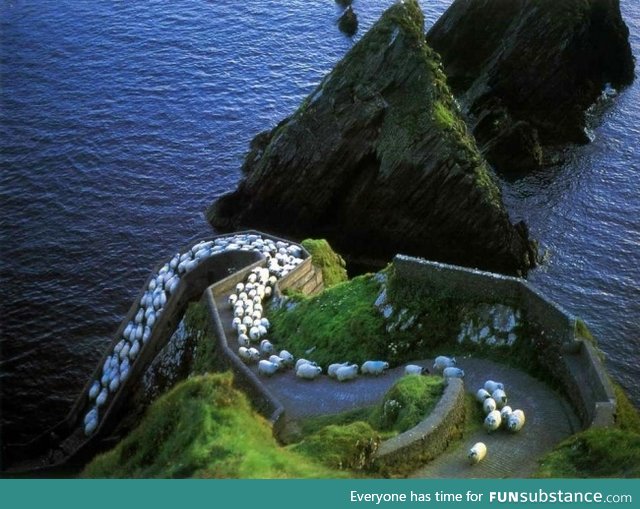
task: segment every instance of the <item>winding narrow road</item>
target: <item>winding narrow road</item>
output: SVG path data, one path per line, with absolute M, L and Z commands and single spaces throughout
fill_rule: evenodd
M 537 461 L 558 443 L 579 430 L 578 418 L 565 399 L 542 382 L 519 370 L 487 359 L 459 358 L 458 365 L 465 370 L 464 389 L 473 394 L 489 379 L 503 382 L 509 399 L 508 403 L 513 409 L 521 408 L 526 414 L 526 426 L 518 433 L 512 434 L 503 430 L 488 434 L 484 429 L 480 429 L 469 437 L 450 448 L 442 455 L 414 472 L 410 477 L 419 478 L 475 478 L 530 477 L 537 468 Z M 284 406 L 288 426 L 295 426 L 295 422 L 303 418 L 320 415 L 338 413 L 375 404 L 403 373 L 403 366 L 388 371 L 381 377 L 359 377 L 354 381 L 341 383 L 324 375 L 313 381 L 298 379 L 292 370 L 269 377 L 259 376 L 262 382 Z M 216 299 L 221 319 L 232 349 L 237 349 L 236 336 L 231 326 L 233 316 L 224 294 Z M 467 453 L 469 448 L 479 440 L 487 444 L 488 454 L 484 461 L 472 466 L 467 463 Z M 413 363 L 430 367 L 434 361 L 429 359 Z M 257 374 L 256 365 L 250 367 Z

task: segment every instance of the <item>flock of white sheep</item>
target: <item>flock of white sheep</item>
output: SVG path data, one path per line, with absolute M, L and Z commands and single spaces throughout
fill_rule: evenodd
M 502 427 L 513 433 L 520 431 L 525 423 L 525 415 L 522 409 L 513 410 L 507 403 L 508 398 L 503 383 L 487 380 L 484 384 L 476 393 L 476 399 L 482 406 L 484 414 L 484 428 L 490 433 L 495 431 Z M 442 373 L 445 378 L 464 378 L 464 371 L 456 366 L 456 359 L 452 357 L 440 356 L 435 359 L 433 369 Z M 478 442 L 471 447 L 468 453 L 468 459 L 471 464 L 479 463 L 487 455 L 487 446 L 482 442 Z
M 183 276 L 196 268 L 202 261 L 222 252 L 235 250 L 260 252 L 266 259 L 268 269 L 260 269 L 260 276 L 267 274 L 267 279 L 260 292 L 261 297 L 268 297 L 276 280 L 285 276 L 302 261 L 303 251 L 299 246 L 281 241 L 275 241 L 256 234 L 236 234 L 197 243 L 183 253 L 177 253 L 153 275 L 141 299 L 133 319 L 126 325 L 121 338 L 107 357 L 102 367 L 101 377 L 92 383 L 88 392 L 90 408 L 84 417 L 83 426 L 84 432 L 88 437 L 97 429 L 102 411 L 108 407 L 107 403 L 116 393 L 124 381 L 128 378 L 131 368 L 150 339 L 154 326 L 164 310 L 168 301 L 175 292 Z M 269 326 L 267 319 L 261 319 L 259 324 L 252 322 L 249 334 L 253 337 L 260 338 Z M 261 309 L 257 302 L 254 311 Z M 255 291 L 254 298 L 258 293 L 258 287 Z

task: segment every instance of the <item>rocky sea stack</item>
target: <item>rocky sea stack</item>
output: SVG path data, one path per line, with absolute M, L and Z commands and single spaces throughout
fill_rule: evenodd
M 350 259 L 384 262 L 399 252 L 447 262 L 509 273 L 524 271 L 535 263 L 533 247 L 524 224 L 512 225 L 501 199 L 500 190 L 460 116 L 442 70 L 438 55 L 425 44 L 422 14 L 416 0 L 407 0 L 388 9 L 372 29 L 359 41 L 290 118 L 284 119 L 270 132 L 255 136 L 243 167 L 244 177 L 237 190 L 219 198 L 209 209 L 206 216 L 217 229 L 228 230 L 249 226 L 300 238 L 315 236 L 326 238 Z
M 619 0 L 456 0 L 427 34 L 427 42 L 441 55 L 449 83 L 469 118 L 476 139 L 487 158 L 497 169 L 526 171 L 540 166 L 544 161 L 542 147 L 570 142 L 587 143 L 585 111 L 599 96 L 608 83 L 617 88 L 630 84 L 634 77 L 634 64 L 628 39 L 629 31 L 621 17 Z
M 357 32 L 358 26 L 358 21 L 357 16 L 352 7 L 350 5 L 340 17 L 338 21 L 338 26 L 340 30 L 344 33 L 349 36 L 353 36 Z

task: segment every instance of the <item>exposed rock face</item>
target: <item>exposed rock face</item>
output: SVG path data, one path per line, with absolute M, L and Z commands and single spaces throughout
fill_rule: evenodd
M 340 30 L 344 33 L 349 36 L 353 36 L 357 32 L 358 26 L 358 19 L 353 9 L 350 5 L 344 12 L 341 16 L 338 21 L 338 26 Z
M 423 17 L 416 0 L 406 0 L 391 7 L 311 94 L 292 117 L 284 120 L 269 133 L 256 136 L 242 170 L 246 173 L 237 190 L 218 199 L 206 213 L 215 228 L 226 230 L 249 226 L 300 238 L 311 236 L 324 237 L 351 259 L 386 261 L 397 252 L 418 255 L 432 259 L 510 273 L 526 270 L 535 261 L 525 224 L 512 225 L 502 203 L 500 191 L 458 113 L 437 56 L 424 42 Z
M 501 170 L 528 170 L 540 166 L 543 161 L 541 146 L 568 142 L 587 143 L 584 111 L 598 98 L 607 82 L 617 88 L 633 82 L 633 60 L 628 39 L 628 30 L 622 19 L 618 0 L 456 0 L 427 34 L 427 41 L 441 55 L 450 86 L 459 99 L 481 148 L 491 163 Z

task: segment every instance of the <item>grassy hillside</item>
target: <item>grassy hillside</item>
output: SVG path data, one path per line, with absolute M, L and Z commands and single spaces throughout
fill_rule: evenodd
M 140 425 L 114 449 L 95 458 L 85 469 L 81 476 L 92 478 L 179 478 L 186 477 L 209 478 L 283 478 L 344 477 L 342 472 L 329 469 L 294 451 L 288 450 L 278 445 L 266 420 L 252 410 L 246 396 L 232 387 L 231 374 L 214 374 L 194 377 L 184 381 L 152 404 Z

